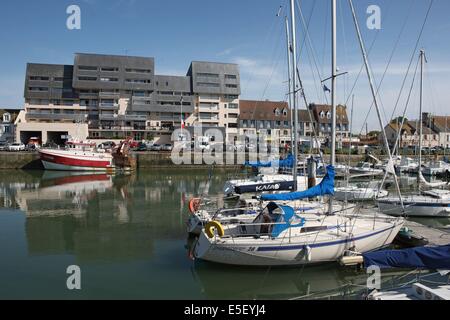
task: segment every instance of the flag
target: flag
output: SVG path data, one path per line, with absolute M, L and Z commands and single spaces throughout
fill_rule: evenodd
M 323 88 L 324 92 L 328 92 L 331 93 L 331 90 L 325 85 L 323 85 Z
M 185 127 L 184 116 L 185 115 L 181 114 L 181 129 L 184 129 Z

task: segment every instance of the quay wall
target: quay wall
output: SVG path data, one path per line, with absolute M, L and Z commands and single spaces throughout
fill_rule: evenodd
M 190 164 L 175 165 L 172 160 L 170 152 L 137 152 L 132 155 L 137 158 L 137 164 L 138 168 L 173 168 L 177 167 L 194 168 L 204 168 L 208 166 L 206 163 L 196 164 L 194 160 L 194 155 L 192 156 Z M 0 152 L 0 170 L 15 169 L 22 169 L 39 170 L 43 169 L 42 165 L 39 159 L 39 155 L 34 152 Z M 234 161 L 235 164 L 227 165 L 225 159 L 223 164 L 215 164 L 213 167 L 231 169 L 240 167 L 241 161 Z M 364 155 L 352 155 L 350 162 L 354 164 L 364 159 Z M 343 163 L 348 162 L 348 155 L 337 155 L 337 161 Z M 325 162 L 329 157 L 325 154 Z

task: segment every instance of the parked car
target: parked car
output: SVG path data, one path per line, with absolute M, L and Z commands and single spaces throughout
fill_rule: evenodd
M 25 151 L 26 147 L 25 144 L 21 143 L 13 143 L 8 146 L 8 151 Z
M 161 150 L 166 151 L 172 151 L 173 149 L 173 145 L 171 144 L 164 144 L 161 149 Z
M 116 146 L 115 142 L 111 141 L 108 141 L 104 142 L 98 145 L 99 150 L 100 149 L 107 150 L 111 150 Z
M 7 151 L 8 149 L 8 143 L 6 142 L 0 142 L 0 151 Z
M 147 151 L 148 149 L 147 145 L 144 143 L 140 143 L 136 149 L 136 151 L 143 152 Z
M 49 142 L 44 144 L 43 143 L 42 148 L 51 149 L 59 149 L 60 147 L 59 145 L 53 142 Z
M 162 147 L 160 144 L 153 144 L 150 150 L 153 151 L 161 151 Z

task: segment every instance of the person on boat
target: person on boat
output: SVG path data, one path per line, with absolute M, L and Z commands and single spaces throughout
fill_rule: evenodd
M 271 232 L 273 220 L 269 213 L 267 212 L 263 214 L 263 220 L 260 231 L 261 234 L 268 234 Z

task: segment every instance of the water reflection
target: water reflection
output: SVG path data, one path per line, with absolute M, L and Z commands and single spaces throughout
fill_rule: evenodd
M 26 215 L 25 229 L 29 254 L 34 255 L 61 254 L 74 254 L 78 261 L 108 261 L 142 259 L 151 259 L 155 240 L 183 238 L 185 234 L 186 205 L 188 200 L 200 189 L 207 192 L 214 191 L 211 182 L 205 182 L 205 174 L 187 176 L 181 172 L 163 173 L 139 173 L 135 175 L 125 175 L 113 176 L 105 174 L 86 174 L 47 171 L 42 173 L 30 172 L 17 172 L 13 177 L 5 172 L 0 173 L 0 207 L 20 210 Z
M 162 298 L 191 299 L 203 298 L 218 299 L 258 299 L 271 298 L 278 299 L 298 297 L 330 290 L 338 290 L 342 294 L 347 285 L 364 285 L 368 277 L 364 273 L 342 269 L 334 264 L 317 267 L 286 269 L 238 268 L 188 260 L 186 247 L 187 202 L 193 196 L 206 195 L 214 206 L 223 206 L 224 202 L 220 196 L 227 174 L 216 170 L 209 178 L 209 171 L 163 170 L 139 171 L 133 175 L 77 174 L 50 172 L 0 172 L 0 234 L 10 234 L 0 245 L 0 251 L 5 263 L 0 265 L 0 282 L 6 283 L 4 289 L 0 288 L 0 297 L 11 298 L 11 290 L 5 288 L 15 288 L 17 297 L 42 298 L 42 289 L 48 298 L 60 298 L 68 293 L 60 284 L 65 282 L 65 269 L 69 263 L 79 264 L 89 280 L 80 294 L 82 298 L 121 298 L 125 297 L 158 299 Z M 24 275 L 15 269 L 18 265 L 29 270 L 26 281 L 18 282 Z M 15 215 L 19 229 L 6 230 L 8 223 Z M 61 275 L 61 279 L 51 278 L 51 272 Z M 443 221 L 442 226 L 450 223 Z

